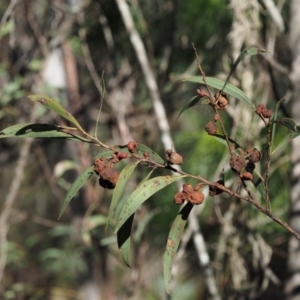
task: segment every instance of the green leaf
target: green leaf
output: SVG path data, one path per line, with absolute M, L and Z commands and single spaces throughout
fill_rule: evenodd
M 194 106 L 200 102 L 207 105 L 210 103 L 209 99 L 205 97 L 201 97 L 197 95 L 188 100 L 187 102 L 181 110 L 178 115 L 177 118 L 178 119 L 183 112 L 189 108 Z
M 287 135 L 280 143 L 280 144 L 275 147 L 275 149 L 273 149 L 272 154 L 273 155 L 278 149 L 292 141 L 292 140 L 300 135 L 300 131 L 296 131 L 297 132 L 292 132 Z M 297 129 L 298 130 L 298 126 Z
M 155 169 L 154 167 L 146 176 L 141 182 L 140 185 L 145 182 L 148 181 Z
M 80 131 L 84 132 L 83 128 L 81 126 L 75 118 L 58 102 L 55 100 L 44 95 L 31 95 L 27 97 L 34 102 L 38 102 L 44 105 L 51 110 L 55 112 L 75 125 Z
M 241 61 L 247 56 L 249 56 L 261 54 L 266 52 L 265 50 L 259 49 L 255 47 L 251 47 L 244 49 L 239 56 L 232 67 L 230 71 L 229 75 L 228 75 L 223 87 L 222 89 L 223 91 L 228 82 L 230 78 L 236 69 L 236 68 Z
M 153 218 L 159 211 L 159 209 L 155 209 L 155 210 L 150 211 L 141 219 L 139 221 L 133 237 L 133 240 L 138 243 L 139 242 L 141 241 L 141 238 L 146 229 L 150 222 Z
M 120 250 L 120 253 L 124 263 L 125 263 L 129 268 L 131 264 L 130 260 L 131 246 L 131 239 L 130 237 L 131 233 L 131 229 L 134 217 L 133 213 L 125 222 L 118 231 L 117 234 L 117 238 L 118 246 Z
M 167 293 L 171 293 L 170 292 L 171 272 L 174 259 L 179 246 L 184 229 L 186 223 L 189 215 L 193 207 L 193 206 L 189 201 L 181 210 L 175 219 L 170 230 L 167 243 L 166 250 L 164 254 L 164 279 Z
M 139 163 L 141 161 L 137 161 L 134 163 L 126 166 L 122 171 L 119 176 L 119 178 L 113 192 L 112 200 L 110 206 L 108 215 L 107 219 L 106 230 L 106 232 L 110 222 L 114 217 L 117 206 L 123 194 L 128 182 L 131 177 L 134 170 Z
M 67 205 L 77 193 L 79 190 L 93 174 L 94 173 L 93 168 L 94 170 L 94 166 L 91 166 L 86 169 L 86 170 L 82 172 L 80 176 L 74 181 L 65 197 L 62 205 L 60 210 L 58 219 L 60 219 Z
M 117 233 L 117 238 L 118 244 L 123 262 L 129 267 L 130 267 L 131 263 L 131 250 L 130 252 L 131 244 L 131 236 L 130 238 L 131 232 L 131 228 L 134 216 L 134 214 L 132 214 L 122 226 Z M 142 181 L 143 182 L 147 180 L 148 180 L 154 170 L 153 168 Z M 142 223 L 142 225 L 138 223 L 138 229 L 139 233 L 142 229 L 141 226 L 146 223 L 150 219 L 146 217 L 147 221 Z M 146 216 L 152 215 L 151 216 L 155 215 L 150 213 Z
M 164 159 L 161 158 L 158 154 L 148 147 L 142 144 L 138 144 L 137 148 L 135 152 L 135 154 L 137 154 L 143 157 L 145 152 L 149 154 L 148 159 L 150 159 L 160 164 L 164 164 L 165 163 Z
M 280 118 L 282 119 L 278 119 L 273 122 L 276 123 L 285 127 L 293 131 L 297 131 L 300 132 L 300 129 L 299 128 L 293 119 L 289 118 Z
M 233 85 L 229 83 L 228 82 L 223 90 L 228 94 L 245 103 L 255 109 L 255 105 L 254 104 L 247 96 L 243 91 Z M 223 80 L 211 77 L 205 77 L 206 81 L 208 85 L 219 90 L 220 90 L 224 87 L 225 83 L 225 81 Z M 193 82 L 202 84 L 206 84 L 201 76 L 194 76 L 186 79 L 183 81 Z
M 115 229 L 115 234 L 131 215 L 135 213 L 136 209 L 150 197 L 157 192 L 175 181 L 187 176 L 185 175 L 177 176 L 171 175 L 173 176 L 161 176 L 153 178 L 138 186 L 132 193 L 127 200 L 123 207 L 119 217 L 118 223 Z
M 272 155 L 272 150 L 274 145 L 274 141 L 276 130 L 276 122 L 273 121 L 271 131 L 271 143 L 270 148 L 271 146 L 270 151 Z M 274 113 L 273 120 L 277 120 L 278 111 L 280 106 L 280 105 L 286 100 L 282 99 L 278 101 L 276 105 Z
M 0 138 L 18 137 L 21 138 L 49 138 L 64 139 L 77 140 L 85 142 L 91 143 L 91 141 L 82 137 L 66 132 L 60 131 L 68 128 L 59 126 L 47 124 L 33 123 L 26 123 L 24 124 L 19 124 L 13 125 L 4 129 L 0 133 Z

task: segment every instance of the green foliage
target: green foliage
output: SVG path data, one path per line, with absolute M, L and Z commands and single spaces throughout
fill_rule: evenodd
M 141 161 L 136 161 L 135 163 L 128 165 L 124 168 L 120 174 L 120 176 L 115 188 L 113 194 L 109 211 L 107 218 L 107 227 L 113 218 L 114 218 L 117 206 L 120 203 L 122 195 L 123 194 L 127 184 L 131 177 L 136 167 L 140 162 Z
M 166 249 L 164 256 L 164 273 L 165 285 L 167 289 L 167 292 L 170 293 L 170 288 L 171 276 L 173 261 L 175 257 L 184 229 L 186 223 L 189 215 L 193 207 L 192 203 L 187 203 L 182 209 L 179 213 L 174 222 L 169 233 Z
M 90 167 L 89 167 L 83 172 L 81 174 L 74 182 L 66 195 L 59 213 L 59 218 L 61 217 L 65 209 L 68 204 L 76 194 L 79 190 L 93 174 L 93 166 L 92 166 Z
M 80 125 L 76 119 L 59 103 L 53 99 L 50 98 L 44 95 L 32 95 L 27 97 L 34 102 L 38 102 L 44 105 L 49 109 L 55 112 L 64 118 L 72 123 L 81 131 L 83 131 L 82 127 Z
M 223 89 L 226 93 L 232 96 L 237 99 L 242 101 L 253 108 L 255 108 L 255 106 L 252 102 L 246 95 L 244 92 L 243 92 L 238 88 L 231 84 L 227 83 L 223 80 L 221 80 L 217 78 L 205 77 L 206 82 L 208 86 L 210 86 L 219 90 Z M 205 84 L 203 78 L 198 76 L 194 76 L 187 79 L 185 81 L 197 83 Z
M 187 173 L 177 169 L 172 165 L 173 161 L 166 161 L 152 149 L 144 145 L 133 141 L 125 145 L 108 146 L 99 139 L 83 129 L 78 120 L 65 109 L 58 101 L 43 95 L 32 95 L 28 97 L 31 101 L 40 103 L 73 124 L 76 128 L 48 124 L 32 123 L 13 125 L 3 129 L 0 133 L 0 138 L 54 138 L 68 140 L 75 140 L 101 147 L 104 151 L 98 154 L 95 158 L 102 162 L 103 166 L 96 171 L 96 163 L 86 168 L 71 185 L 64 199 L 59 212 L 60 219 L 66 207 L 90 178 L 96 173 L 105 184 L 100 184 L 103 188 L 114 188 L 107 216 L 99 214 L 88 217 L 82 231 L 83 240 L 91 244 L 96 227 L 106 224 L 106 231 L 109 225 L 115 225 L 114 232 L 117 236 L 117 243 L 123 262 L 128 266 L 132 266 L 131 255 L 131 242 L 132 236 L 135 242 L 140 242 L 147 227 L 156 213 L 152 212 L 138 222 L 135 234 L 131 233 L 134 221 L 139 208 L 149 199 L 160 191 L 173 183 L 186 177 L 197 184 L 195 186 L 189 185 L 189 191 L 184 185 L 182 192 L 185 196 L 180 204 L 186 203 L 177 215 L 169 232 L 163 263 L 165 288 L 169 294 L 173 262 L 189 215 L 194 206 L 203 202 L 195 202 L 194 193 L 203 195 L 201 190 L 204 186 L 208 186 L 211 196 L 224 193 L 248 202 L 296 236 L 298 235 L 271 212 L 269 189 L 269 171 L 271 156 L 280 148 L 299 135 L 299 126 L 290 118 L 277 118 L 277 114 L 272 118 L 265 118 L 262 113 L 255 112 L 264 123 L 267 132 L 266 136 L 267 144 L 266 162 L 267 168 L 262 172 L 256 169 L 253 165 L 261 159 L 250 158 L 252 153 L 237 142 L 235 138 L 230 138 L 224 126 L 223 119 L 219 111 L 225 109 L 218 106 L 218 96 L 214 97 L 208 93 L 203 96 L 192 97 L 181 110 L 179 115 L 200 102 L 205 102 L 217 117 L 214 122 L 219 122 L 221 133 L 211 133 L 207 136 L 197 134 L 188 138 L 191 145 L 187 145 L 186 141 L 187 137 L 185 133 L 178 134 L 178 138 L 186 147 L 190 148 L 191 157 L 199 157 L 199 162 L 195 162 L 195 158 L 187 160 L 187 165 L 194 173 Z M 68 243 L 65 250 L 55 247 L 46 248 L 38 256 L 46 273 L 50 276 L 57 274 L 62 278 L 66 278 L 75 273 L 86 274 L 87 267 L 82 257 L 82 250 Z M 199 76 L 189 77 L 186 81 L 204 85 L 209 92 L 208 87 L 212 87 L 220 91 L 220 95 L 225 98 L 224 92 L 247 104 L 252 113 L 257 108 L 244 92 L 228 82 L 238 64 L 244 57 L 261 53 L 257 48 L 249 48 L 242 52 L 232 67 L 226 81 L 211 77 Z M 226 145 L 231 168 L 228 172 L 232 178 L 238 177 L 247 196 L 228 187 L 223 183 L 208 180 L 207 177 L 215 176 L 214 171 L 223 154 L 224 147 L 220 147 L 217 141 Z M 126 189 L 138 165 L 150 170 L 127 198 Z M 274 150 L 273 146 L 276 123 L 291 130 Z M 245 179 L 242 175 L 246 173 L 250 174 L 255 191 L 259 192 L 266 203 L 266 208 L 253 196 L 245 183 L 249 178 Z M 61 226 L 51 233 L 54 238 L 67 236 L 70 232 L 70 228 Z M 116 165 L 121 161 L 129 158 L 135 161 L 125 166 L 119 175 Z M 152 174 L 156 169 L 172 171 L 177 175 L 162 175 L 151 178 Z M 97 240 L 107 244 L 114 240 L 106 240 L 97 236 Z M 212 148 L 217 148 L 213 157 L 210 152 Z M 167 155 L 179 154 L 168 150 Z M 239 158 L 236 166 L 233 162 L 234 158 Z M 204 155 L 211 157 L 203 162 Z M 165 198 L 166 192 L 161 196 Z M 18 250 L 13 252 L 18 255 Z M 212 191 L 218 192 L 213 195 Z
M 90 141 L 82 137 L 67 132 L 63 132 L 63 130 L 68 130 L 68 128 L 55 125 L 46 124 L 42 124 L 38 123 L 39 124 L 26 123 L 28 124 L 23 124 L 13 125 L 4 129 L 0 133 L 0 138 L 18 137 L 25 138 L 51 138 L 66 139 L 82 141 L 86 142 L 90 142 Z

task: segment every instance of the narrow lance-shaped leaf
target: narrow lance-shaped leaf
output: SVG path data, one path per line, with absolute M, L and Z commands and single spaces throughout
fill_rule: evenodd
M 300 132 L 300 130 L 296 123 L 293 119 L 289 118 L 281 118 L 276 120 L 272 123 L 278 124 L 287 128 L 293 131 L 297 131 Z
M 297 132 L 292 132 L 287 135 L 280 143 L 280 144 L 275 147 L 272 152 L 273 155 L 278 149 L 279 149 L 292 141 L 292 140 L 300 135 L 300 131 L 295 131 Z
M 266 52 L 265 50 L 259 49 L 255 47 L 251 47 L 244 49 L 236 60 L 230 71 L 229 75 L 228 75 L 223 87 L 222 90 L 225 88 L 230 78 L 236 69 L 236 68 L 241 61 L 247 56 L 249 56 L 261 54 Z
M 187 102 L 181 110 L 178 115 L 177 118 L 178 119 L 183 112 L 189 108 L 194 106 L 198 104 L 200 102 L 207 105 L 210 103 L 209 99 L 205 97 L 195 96 L 193 97 L 187 101 Z
M 283 102 L 286 100 L 282 99 L 278 101 L 276 105 L 274 114 L 273 119 L 272 117 L 273 122 L 271 129 L 271 143 L 270 148 L 271 146 L 270 151 L 272 156 L 272 152 L 274 141 L 276 130 L 276 122 L 275 124 L 274 120 L 276 121 L 278 113 L 279 108 L 282 103 Z
M 120 253 L 123 261 L 129 268 L 131 264 L 131 256 L 130 258 L 131 252 L 131 236 L 130 238 L 131 233 L 131 229 L 134 217 L 133 213 L 126 221 L 119 230 L 118 229 L 117 236 L 118 248 L 120 249 Z
M 91 141 L 87 139 L 71 133 L 67 132 L 63 132 L 60 130 L 68 130 L 68 128 L 63 127 L 49 124 L 31 123 L 26 123 L 24 124 L 19 124 L 13 125 L 4 129 L 0 133 L 0 138 L 9 138 L 13 137 L 24 138 L 42 138 L 63 139 L 74 140 L 86 142 L 91 143 Z
M 158 154 L 148 147 L 142 144 L 139 144 L 138 142 L 137 148 L 135 152 L 135 154 L 138 153 L 142 158 L 146 152 L 148 155 L 147 159 L 148 158 L 149 158 L 156 162 L 160 164 L 164 164 L 165 160 L 161 158 Z
M 63 107 L 60 103 L 55 100 L 44 95 L 31 95 L 27 97 L 34 102 L 38 102 L 44 105 L 51 110 L 62 116 L 64 118 L 68 120 L 76 126 L 79 130 L 83 132 L 84 131 L 83 129 L 76 119 Z
M 181 210 L 175 219 L 168 236 L 166 250 L 164 254 L 164 279 L 167 292 L 170 293 L 170 286 L 172 269 L 173 261 L 177 252 L 181 239 L 184 229 L 186 223 L 189 215 L 193 207 L 193 206 L 189 201 Z
M 254 109 L 255 109 L 255 105 L 254 104 L 247 96 L 243 91 L 233 85 L 229 83 L 227 83 L 224 89 L 223 88 L 225 84 L 225 81 L 223 80 L 211 77 L 205 77 L 205 78 L 207 85 L 219 90 L 221 90 L 222 89 L 228 94 L 232 96 L 250 106 Z M 186 79 L 183 81 L 193 82 L 195 83 L 206 84 L 201 76 L 194 76 Z
M 140 184 L 144 183 L 144 182 L 148 181 L 152 174 L 155 170 L 155 168 L 151 169 L 151 170 L 141 182 Z
M 112 200 L 110 206 L 108 215 L 107 219 L 106 232 L 110 222 L 114 217 L 117 206 L 123 194 L 128 182 L 131 177 L 134 170 L 139 163 L 141 161 L 137 161 L 134 163 L 126 166 L 121 172 L 113 193 Z
M 115 232 L 116 233 L 131 215 L 135 213 L 136 209 L 150 197 L 161 189 L 178 180 L 185 177 L 185 175 L 178 176 L 172 175 L 174 176 L 162 176 L 156 177 L 138 186 L 129 197 L 121 211 L 119 218 L 118 223 L 116 227 Z
M 98 215 L 93 215 L 86 218 L 83 225 L 83 230 L 88 231 L 90 231 L 95 228 L 102 225 L 106 224 L 106 216 L 101 214 L 96 214 Z
M 80 176 L 74 181 L 65 197 L 62 205 L 60 210 L 58 220 L 61 217 L 65 209 L 68 204 L 73 198 L 77 193 L 79 190 L 93 174 L 93 166 L 91 166 L 86 169 L 86 170 L 82 172 Z
M 131 237 L 130 239 L 132 223 L 134 218 L 134 214 L 130 216 L 117 233 L 117 239 L 118 245 L 122 259 L 125 264 L 130 267 L 131 253 Z M 143 180 L 141 183 L 146 182 L 149 178 L 154 170 L 155 169 L 152 169 Z M 143 230 L 140 228 L 141 224 L 138 224 L 138 231 Z M 150 213 L 149 212 L 148 217 L 151 215 L 153 216 L 154 215 Z M 143 222 L 143 223 L 145 227 L 145 222 Z

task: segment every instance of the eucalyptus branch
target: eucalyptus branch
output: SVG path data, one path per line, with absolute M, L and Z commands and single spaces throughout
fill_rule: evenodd
M 244 188 L 247 192 L 248 196 L 243 196 L 243 195 L 232 190 L 217 182 L 213 182 L 208 180 L 204 178 L 200 175 L 195 175 L 185 172 L 170 165 L 166 163 L 165 164 L 159 163 L 154 160 L 150 158 L 146 158 L 132 153 L 126 157 L 139 160 L 141 163 L 145 163 L 152 168 L 159 168 L 168 170 L 181 175 L 184 175 L 189 178 L 195 179 L 205 185 L 209 186 L 214 187 L 231 196 L 238 198 L 247 202 L 257 208 L 257 210 L 261 212 L 273 220 L 293 235 L 296 239 L 300 240 L 300 233 L 297 232 L 290 226 L 285 222 L 273 214 L 268 207 L 264 208 L 255 198 L 252 194 L 243 180 L 242 181 Z M 98 144 L 99 147 L 102 147 L 113 152 L 119 152 L 120 150 L 115 147 L 111 147 L 101 142 L 99 139 L 92 136 L 85 132 L 88 137 Z M 121 147 L 126 148 L 126 145 Z

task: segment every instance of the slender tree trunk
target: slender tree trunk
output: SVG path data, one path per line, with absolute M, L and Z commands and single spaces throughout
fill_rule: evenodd
M 291 105 L 292 117 L 296 122 L 298 124 L 300 124 L 300 25 L 299 21 L 300 11 L 300 0 L 291 0 L 290 9 L 290 45 L 292 53 L 292 71 L 290 77 L 293 87 L 293 96 Z M 291 162 L 292 166 L 291 170 L 290 205 L 290 224 L 296 231 L 300 232 L 300 139 L 297 138 L 292 141 L 291 156 Z M 285 285 L 285 289 L 286 299 L 300 299 L 300 241 L 295 239 L 294 237 L 290 237 L 288 249 L 288 257 L 287 266 L 288 276 Z

